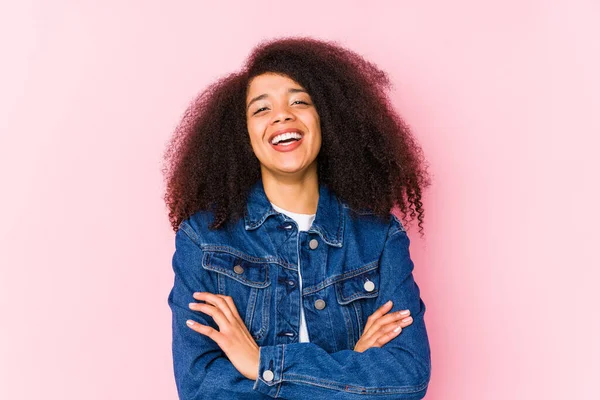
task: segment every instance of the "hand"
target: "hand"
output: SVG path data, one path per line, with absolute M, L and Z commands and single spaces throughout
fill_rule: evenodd
M 385 315 L 384 314 L 390 310 L 393 304 L 390 302 L 383 305 L 371 315 L 369 316 L 363 333 L 359 340 L 354 347 L 354 351 L 363 352 L 369 348 L 374 347 L 380 347 L 387 343 L 401 333 L 402 329 L 412 323 L 412 318 L 409 310 L 404 310 Z M 401 314 L 401 312 L 406 312 L 406 314 Z
M 252 337 L 241 318 L 233 301 L 230 296 L 218 295 L 206 292 L 196 292 L 192 296 L 199 301 L 204 299 L 205 303 L 190 303 L 188 308 L 210 315 L 219 327 L 218 331 L 209 326 L 200 324 L 191 320 L 187 321 L 188 326 L 195 331 L 209 337 L 217 343 L 237 370 L 248 379 L 256 380 L 258 376 L 259 364 L 259 347 Z

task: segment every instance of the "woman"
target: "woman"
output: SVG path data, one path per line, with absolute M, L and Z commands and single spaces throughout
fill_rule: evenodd
M 255 48 L 240 71 L 220 79 L 203 92 L 189 107 L 166 153 L 167 202 L 170 220 L 176 233 L 176 248 L 172 262 L 176 280 L 167 300 L 172 312 L 174 372 L 180 399 L 357 398 L 422 399 L 430 379 L 430 351 L 424 319 L 425 307 L 412 275 L 413 265 L 409 253 L 409 240 L 403 224 L 390 210 L 397 204 L 407 224 L 416 218 L 423 233 L 422 189 L 429 184 L 421 151 L 404 122 L 393 110 L 385 92 L 390 85 L 385 73 L 358 55 L 334 43 L 305 38 L 287 38 L 264 43 Z

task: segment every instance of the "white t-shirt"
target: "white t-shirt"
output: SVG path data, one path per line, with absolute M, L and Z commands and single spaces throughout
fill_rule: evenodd
M 272 207 L 277 211 L 286 215 L 293 219 L 298 225 L 300 231 L 308 231 L 314 220 L 316 214 L 303 214 L 291 212 L 287 210 L 281 208 L 271 203 Z M 301 316 L 299 334 L 299 342 L 309 342 L 309 338 L 307 330 L 303 307 L 301 307 L 300 312 Z M 300 293 L 302 293 L 302 280 L 301 276 L 300 265 L 298 271 L 299 275 L 299 279 Z

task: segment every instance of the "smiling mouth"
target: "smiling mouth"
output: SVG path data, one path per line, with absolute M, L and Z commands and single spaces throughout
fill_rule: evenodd
M 273 145 L 278 146 L 286 146 L 291 144 L 300 140 L 301 139 L 294 138 L 290 138 L 281 141 L 276 144 Z
M 303 138 L 303 134 L 301 132 L 297 131 L 290 131 L 274 136 L 271 141 L 270 141 L 272 145 L 284 145 L 289 144 L 302 139 Z
M 287 153 L 293 151 L 302 145 L 303 140 L 304 136 L 303 135 L 299 138 L 295 137 L 289 137 L 279 138 L 280 141 L 275 144 L 271 142 L 270 144 L 275 151 Z

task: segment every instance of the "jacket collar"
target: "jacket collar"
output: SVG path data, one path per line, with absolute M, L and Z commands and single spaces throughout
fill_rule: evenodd
M 319 199 L 315 218 L 308 232 L 317 232 L 325 242 L 332 246 L 341 247 L 344 227 L 344 219 L 343 206 L 341 202 L 337 197 L 328 187 L 323 184 L 319 184 Z M 265 193 L 262 178 L 260 178 L 251 188 L 248 196 L 245 217 L 245 230 L 252 230 L 261 226 L 270 215 L 280 214 L 272 206 Z

